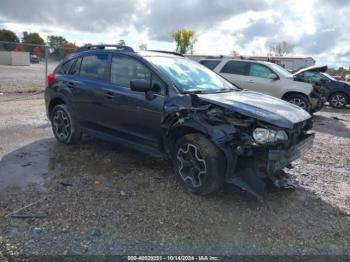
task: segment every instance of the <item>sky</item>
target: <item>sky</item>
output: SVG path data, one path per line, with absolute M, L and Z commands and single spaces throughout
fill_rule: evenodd
M 350 26 L 350 0 L 287 0 L 283 1 L 273 0 L 110 0 L 73 0 L 67 1 L 59 0 L 0 0 L 0 29 L 4 28 L 15 31 L 21 38 L 22 31 L 37 32 L 45 39 L 49 35 L 62 35 L 69 41 L 80 45 L 86 43 L 96 44 L 100 43 L 113 44 L 122 39 L 136 50 L 141 43 L 146 43 L 149 49 L 175 50 L 175 45 L 171 36 L 172 32 L 179 28 L 185 27 L 194 31 L 197 39 L 194 48 L 195 54 L 228 55 L 234 50 L 242 55 L 266 55 L 269 51 L 269 46 L 274 42 L 286 41 L 294 47 L 291 55 L 298 56 L 311 56 L 316 59 L 317 64 L 327 64 L 332 67 L 341 66 L 349 68 L 350 64 L 350 35 L 348 30 Z

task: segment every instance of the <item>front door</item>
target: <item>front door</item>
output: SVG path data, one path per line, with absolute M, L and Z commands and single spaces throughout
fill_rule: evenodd
M 281 83 L 280 79 L 271 79 L 270 80 L 269 75 L 273 74 L 277 74 L 274 72 L 266 66 L 258 63 L 250 63 L 249 74 L 248 78 L 247 79 L 247 89 L 266 94 L 280 98 L 280 92 L 281 86 L 280 88 Z
M 105 123 L 116 132 L 117 135 L 133 141 L 156 147 L 161 139 L 161 127 L 160 127 L 163 110 L 166 86 L 148 67 L 132 57 L 125 55 L 119 54 L 112 56 L 110 70 L 110 74 L 109 78 L 110 82 L 109 86 L 104 88 L 100 98 L 104 100 L 104 113 Z M 148 96 L 143 92 L 139 92 L 133 91 L 129 88 L 130 80 L 143 79 L 149 81 L 153 88 L 152 96 Z

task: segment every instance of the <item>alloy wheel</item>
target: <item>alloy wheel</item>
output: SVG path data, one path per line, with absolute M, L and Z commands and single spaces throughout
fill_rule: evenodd
M 305 110 L 306 110 L 307 106 L 304 100 L 300 98 L 296 97 L 289 99 L 288 102 L 297 106 Z
M 337 95 L 332 96 L 331 101 L 330 100 L 331 105 L 337 108 L 339 108 L 344 107 L 346 103 L 346 99 L 343 95 L 339 94 L 335 94 Z
M 178 168 L 179 173 L 184 182 L 191 187 L 194 188 L 200 187 L 205 176 L 207 172 L 206 163 L 201 154 L 199 150 L 195 145 L 189 143 L 181 147 L 180 147 L 177 153 L 177 158 L 180 164 Z
M 71 132 L 71 126 L 70 121 L 66 113 L 62 110 L 57 110 L 54 115 L 53 118 L 53 123 L 54 131 L 58 138 L 62 141 L 64 141 L 70 136 Z

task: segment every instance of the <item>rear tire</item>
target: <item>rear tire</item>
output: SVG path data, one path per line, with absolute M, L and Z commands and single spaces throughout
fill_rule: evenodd
M 334 108 L 345 108 L 349 101 L 347 95 L 341 92 L 338 92 L 333 94 L 329 97 L 329 101 L 330 105 Z
M 76 144 L 81 140 L 82 134 L 79 124 L 75 121 L 65 104 L 59 104 L 52 109 L 51 115 L 51 119 L 52 129 L 55 136 L 58 141 L 65 144 Z
M 195 194 L 204 195 L 211 193 L 219 189 L 223 185 L 225 176 L 226 164 L 224 155 L 217 146 L 216 146 L 203 135 L 196 133 L 194 134 L 187 134 L 180 138 L 176 143 L 173 150 L 173 164 L 177 178 L 181 185 L 187 190 Z
M 291 94 L 286 97 L 285 100 L 286 101 L 290 103 L 298 106 L 308 112 L 311 112 L 311 104 L 306 96 L 301 94 Z

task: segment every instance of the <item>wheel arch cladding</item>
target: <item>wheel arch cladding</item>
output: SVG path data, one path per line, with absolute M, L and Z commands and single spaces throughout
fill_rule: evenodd
M 48 110 L 50 120 L 51 118 L 52 110 L 58 105 L 62 104 L 66 104 L 65 100 L 61 99 L 63 98 L 57 97 L 53 99 L 50 102 Z

